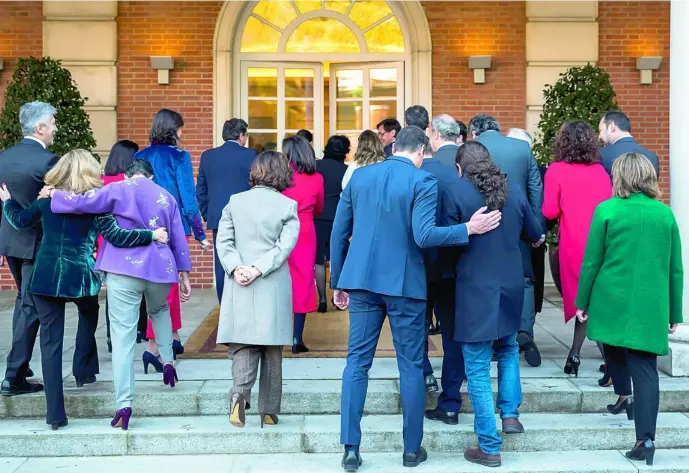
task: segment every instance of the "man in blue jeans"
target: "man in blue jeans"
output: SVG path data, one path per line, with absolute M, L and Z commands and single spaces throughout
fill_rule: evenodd
M 436 227 L 436 210 L 438 199 L 438 183 L 432 175 L 420 169 L 428 139 L 420 128 L 408 127 L 401 130 L 394 145 L 394 154 L 384 162 L 358 169 L 341 195 L 333 226 L 331 241 L 331 286 L 335 291 L 335 301 L 342 300 L 343 290 L 350 294 L 350 328 L 347 364 L 343 374 L 341 420 L 341 442 L 346 448 L 341 464 L 347 472 L 355 472 L 360 466 L 361 421 L 365 403 L 369 372 L 386 313 L 389 319 L 398 361 L 404 426 L 403 432 L 404 442 L 403 466 L 414 467 L 427 459 L 427 452 L 422 448 L 425 390 L 422 366 L 426 333 L 426 278 L 422 248 L 466 245 L 470 235 L 488 232 L 498 226 L 501 216 L 499 210 L 484 214 L 485 207 L 480 209 L 464 224 L 442 227 Z

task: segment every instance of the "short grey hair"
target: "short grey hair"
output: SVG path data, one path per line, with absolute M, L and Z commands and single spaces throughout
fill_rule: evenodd
M 443 140 L 455 142 L 460 135 L 460 128 L 456 120 L 451 115 L 444 114 L 433 117 L 432 122 L 432 130 L 437 131 Z
M 21 106 L 19 114 L 20 125 L 21 125 L 23 136 L 31 135 L 36 132 L 36 129 L 39 124 L 47 124 L 50 117 L 54 117 L 56 114 L 56 109 L 50 104 L 38 101 L 33 101 L 35 102 L 26 103 Z
M 478 136 L 483 133 L 487 131 L 500 131 L 500 126 L 497 120 L 492 116 L 484 114 L 479 114 L 472 118 L 469 124 L 469 133 L 474 132 Z
M 511 128 L 508 132 L 507 136 L 513 138 L 522 140 L 528 143 L 531 149 L 533 147 L 533 139 L 530 133 L 524 129 L 518 128 Z

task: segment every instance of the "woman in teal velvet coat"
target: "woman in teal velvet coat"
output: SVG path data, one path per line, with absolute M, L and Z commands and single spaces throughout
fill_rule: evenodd
M 73 369 L 78 387 L 94 381 L 98 370 L 98 356 L 95 341 L 99 307 L 98 296 L 102 284 L 94 269 L 94 251 L 96 239 L 100 233 L 115 246 L 130 247 L 150 244 L 153 240 L 167 242 L 165 228 L 155 232 L 148 230 L 125 230 L 120 228 L 112 215 L 59 215 L 51 212 L 51 199 L 38 199 L 25 209 L 12 199 L 4 183 L 0 192 L 0 198 L 4 203 L 4 212 L 8 222 L 17 229 L 28 228 L 42 221 L 43 237 L 36 258 L 28 289 L 33 294 L 40 323 L 40 338 L 43 374 L 47 407 L 47 422 L 55 430 L 67 424 L 62 383 L 62 362 L 65 310 L 66 302 L 73 302 L 78 306 L 79 318 Z M 102 186 L 100 166 L 94 157 L 86 150 L 75 150 L 65 155 L 45 177 L 46 184 L 65 191 L 83 193 Z

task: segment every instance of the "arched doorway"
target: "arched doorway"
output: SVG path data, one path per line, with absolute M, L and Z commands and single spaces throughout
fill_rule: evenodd
M 431 109 L 431 42 L 427 20 L 420 2 L 344 1 L 263 1 L 256 2 L 226 2 L 219 16 L 214 43 L 214 136 L 216 144 L 222 143 L 220 135 L 223 122 L 233 116 L 240 116 L 250 122 L 252 146 L 261 147 L 270 142 L 279 144 L 283 138 L 302 128 L 310 129 L 314 134 L 314 147 L 321 150 L 328 136 L 335 133 L 356 137 L 361 130 L 374 128 L 378 121 L 388 117 L 396 117 L 402 122 L 405 107 L 419 103 Z

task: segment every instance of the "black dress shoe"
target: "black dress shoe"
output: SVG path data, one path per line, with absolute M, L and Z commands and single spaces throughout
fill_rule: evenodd
M 535 343 L 533 337 L 529 333 L 525 332 L 519 332 L 517 339 L 520 348 L 520 352 L 524 353 L 524 357 L 528 364 L 533 367 L 539 367 L 542 361 L 540 353 Z
M 431 374 L 425 377 L 425 383 L 426 391 L 430 393 L 434 392 L 438 392 L 438 390 L 439 390 L 437 381 L 434 375 L 432 374 Z
M 27 375 L 26 373 L 27 378 L 31 378 L 35 376 L 35 374 L 31 368 L 27 368 Z
M 451 425 L 458 425 L 458 412 L 449 412 L 444 410 L 437 406 L 435 409 L 425 411 L 425 417 L 430 420 L 437 421 L 441 421 L 446 424 Z
M 405 452 L 403 455 L 403 467 L 417 467 L 421 463 L 426 461 L 428 457 L 425 449 L 422 446 L 419 451 L 415 453 L 409 453 Z
M 65 420 L 55 423 L 49 424 L 51 425 L 51 429 L 54 431 L 58 430 L 59 427 L 64 427 L 68 425 L 68 421 L 66 418 Z
M 362 464 L 362 460 L 360 455 L 358 451 L 349 450 L 345 452 L 342 460 L 342 464 L 344 471 L 349 472 L 356 472 Z
M 429 336 L 434 336 L 438 334 L 438 333 L 434 324 L 432 322 L 429 324 L 428 331 Z
M 11 380 L 6 378 L 2 383 L 0 390 L 0 395 L 5 396 L 12 396 L 36 393 L 40 392 L 44 390 L 44 386 L 39 383 L 31 383 L 24 379 L 19 382 L 14 382 Z
M 76 386 L 80 388 L 85 384 L 92 384 L 96 382 L 97 380 L 95 375 L 89 375 L 91 376 L 86 376 L 82 377 L 76 376 L 75 377 Z

